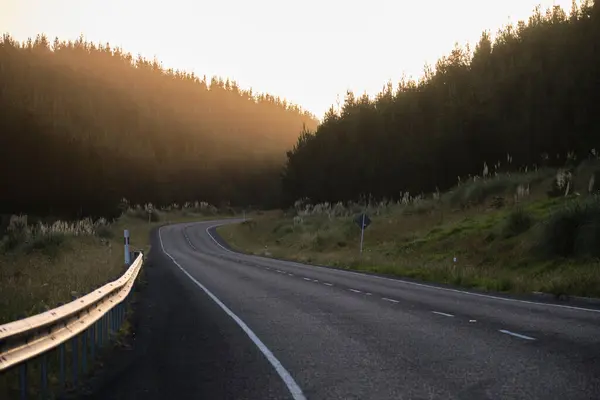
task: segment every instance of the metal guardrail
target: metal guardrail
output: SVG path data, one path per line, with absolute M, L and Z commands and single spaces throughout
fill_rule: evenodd
M 40 314 L 5 324 L 0 326 L 0 373 L 19 367 L 21 399 L 27 398 L 27 362 L 40 357 L 41 380 L 40 389 L 41 397 L 45 399 L 48 387 L 47 372 L 47 353 L 58 348 L 59 358 L 59 380 L 61 387 L 65 388 L 65 344 L 71 339 L 73 383 L 77 383 L 77 376 L 80 369 L 86 372 L 88 352 L 94 360 L 97 346 L 102 347 L 110 338 L 111 333 L 116 333 L 120 328 L 125 316 L 128 297 L 143 264 L 143 255 L 141 251 L 135 260 L 120 278 L 103 286 L 84 296 L 66 304 Z M 80 358 L 77 350 L 81 350 Z M 81 366 L 78 364 L 81 357 Z

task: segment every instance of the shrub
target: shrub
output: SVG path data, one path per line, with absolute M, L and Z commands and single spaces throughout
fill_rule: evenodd
M 156 222 L 160 221 L 160 213 L 150 202 L 143 207 L 137 205 L 133 208 L 127 209 L 127 215 L 133 218 L 141 219 L 145 221 Z
M 18 216 L 14 215 L 10 217 L 9 224 L 6 230 L 6 235 L 3 241 L 3 250 L 13 250 L 23 244 L 27 243 L 31 236 L 31 230 L 27 223 L 27 215 L 20 215 Z
M 508 216 L 502 229 L 502 233 L 505 238 L 513 237 L 525 232 L 533 225 L 533 219 L 531 215 L 527 212 L 521 208 L 517 208 L 511 212 Z
M 257 225 L 256 221 L 252 220 L 246 220 L 241 223 L 241 226 L 246 227 L 250 230 L 252 230 L 257 227 L 255 226 Z
M 544 255 L 549 256 L 571 257 L 578 256 L 598 256 L 600 252 L 598 244 L 598 240 L 600 237 L 600 197 L 594 196 L 587 199 L 574 202 L 555 212 L 549 219 L 545 225 L 542 234 L 539 245 L 539 249 Z
M 572 192 L 573 192 L 573 187 L 572 172 L 565 170 L 559 170 L 556 175 L 552 181 L 551 187 L 547 194 L 549 197 L 553 197 L 566 196 Z
M 105 239 L 110 239 L 114 237 L 114 233 L 110 228 L 109 226 L 101 226 L 96 229 L 95 235 L 99 237 Z
M 58 232 L 49 231 L 47 232 L 35 235 L 31 241 L 27 245 L 25 249 L 28 253 L 34 250 L 39 250 L 51 255 L 57 255 L 60 245 L 65 241 L 66 235 L 62 233 Z
M 484 179 L 474 179 L 461 185 L 442 197 L 446 197 L 451 206 L 457 206 L 466 207 L 470 205 L 480 205 L 492 196 L 512 195 L 516 195 L 520 186 L 528 193 L 530 188 L 543 181 L 551 176 L 552 170 L 546 169 L 541 169 L 534 171 L 500 175 Z M 524 197 L 522 192 L 519 197 Z

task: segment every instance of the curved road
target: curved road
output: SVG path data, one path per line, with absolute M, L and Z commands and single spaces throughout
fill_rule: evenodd
M 139 307 L 135 341 L 126 364 L 115 368 L 113 375 L 95 395 L 103 399 L 396 399 L 600 399 L 600 310 L 492 296 L 333 269 L 238 254 L 228 250 L 212 229 L 218 222 L 166 226 L 153 234 L 150 261 L 146 269 L 147 288 L 143 292 Z

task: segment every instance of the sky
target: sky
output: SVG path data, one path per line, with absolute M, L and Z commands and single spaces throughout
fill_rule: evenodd
M 395 84 L 404 76 L 418 78 L 422 75 L 425 63 L 434 64 L 440 57 L 449 53 L 456 43 L 475 45 L 484 29 L 494 33 L 509 22 L 527 19 L 537 4 L 545 8 L 557 4 L 570 11 L 571 0 L 431 0 L 427 1 L 411 0 L 306 0 L 293 2 L 282 0 L 220 0 L 216 1 L 190 0 L 0 0 L 3 9 L 0 15 L 0 31 L 22 41 L 44 32 L 51 41 L 57 36 L 62 40 L 75 39 L 82 33 L 88 41 L 109 43 L 135 55 L 139 53 L 151 60 L 155 55 L 166 68 L 182 69 L 209 77 L 216 75 L 236 80 L 241 87 L 282 97 L 321 117 L 330 106 L 342 101 L 347 90 L 375 95 L 389 79 Z

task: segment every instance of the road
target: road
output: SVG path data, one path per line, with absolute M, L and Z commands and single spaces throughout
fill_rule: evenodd
M 152 235 L 152 250 L 146 272 L 147 285 L 139 306 L 135 341 L 125 364 L 113 368 L 114 373 L 94 395 L 103 399 L 412 399 L 600 399 L 600 310 L 487 295 L 352 272 L 238 254 L 229 250 L 212 228 L 217 222 L 166 226 Z

